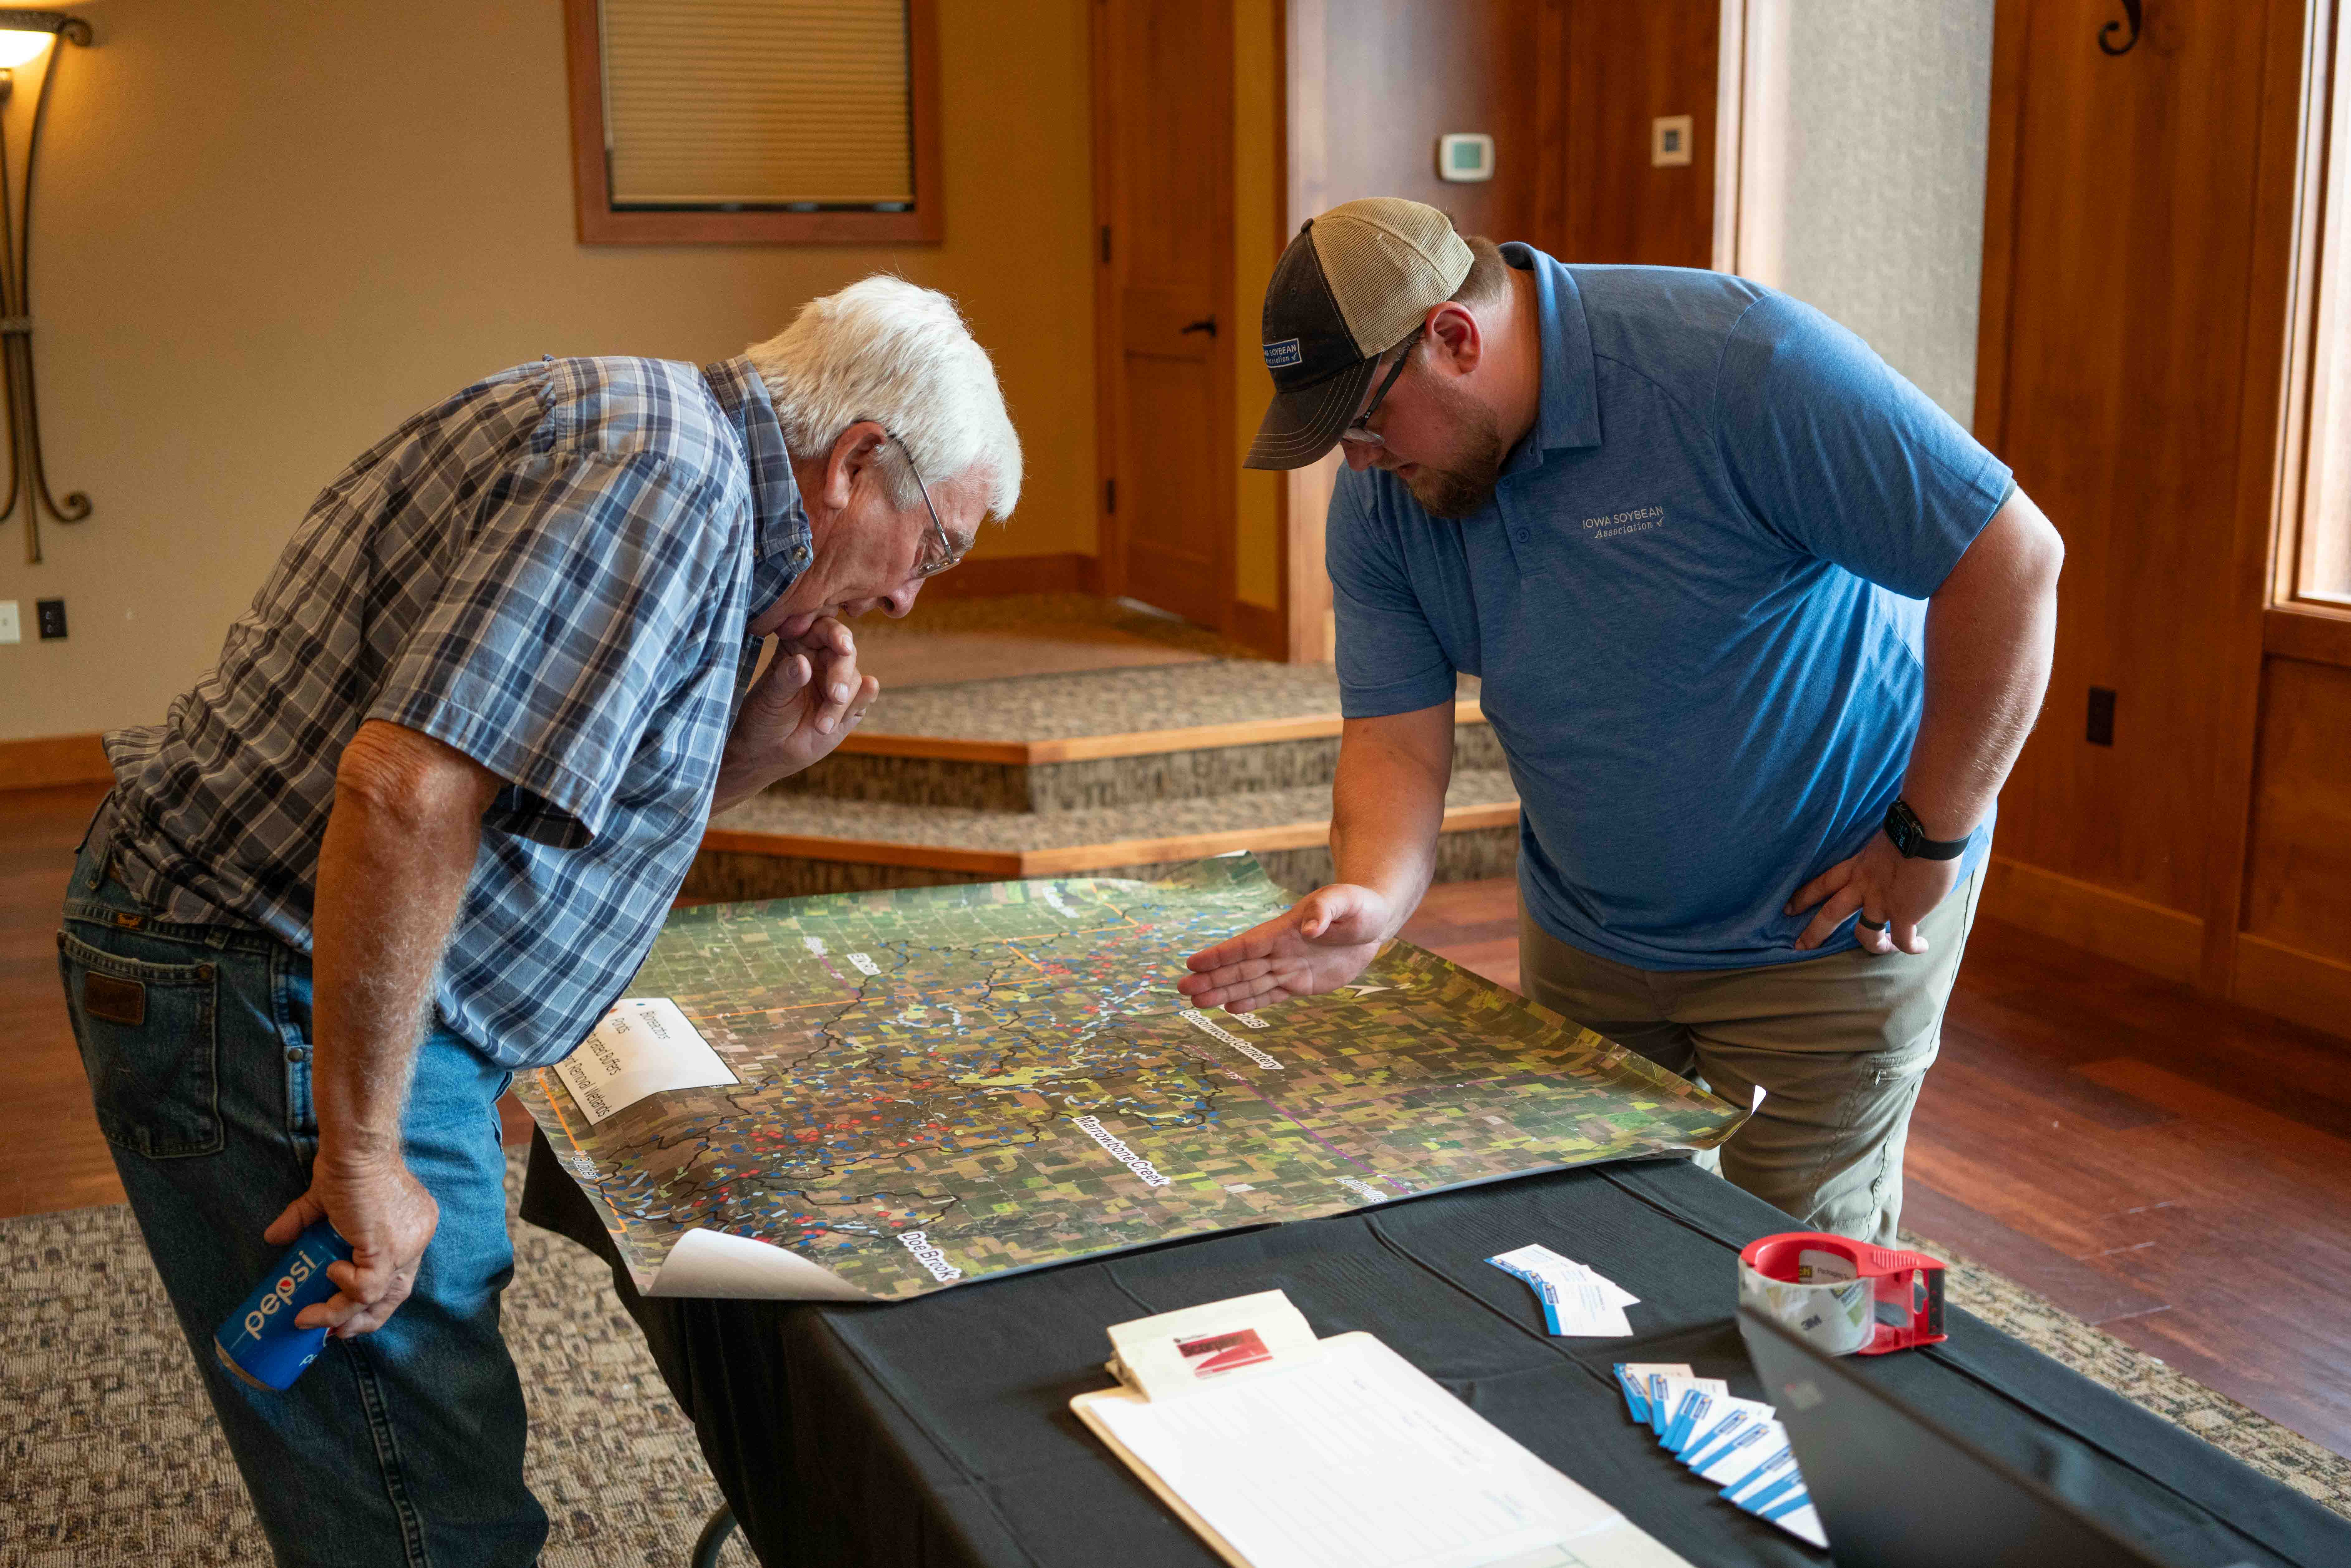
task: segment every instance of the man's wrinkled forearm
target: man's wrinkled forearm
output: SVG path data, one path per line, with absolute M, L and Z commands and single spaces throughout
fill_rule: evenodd
M 314 1036 L 313 1092 L 322 1163 L 346 1169 L 397 1163 L 410 1073 L 432 999 L 434 979 L 478 852 L 481 813 L 496 782 L 475 768 L 472 776 L 420 778 L 394 757 L 356 759 L 338 775 L 338 793 L 321 850 L 313 923 Z

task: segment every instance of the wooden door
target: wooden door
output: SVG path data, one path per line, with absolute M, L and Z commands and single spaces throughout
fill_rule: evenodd
M 1101 529 L 1105 588 L 1208 626 L 1226 626 L 1233 601 L 1233 424 L 1228 351 L 1238 338 L 1255 347 L 1255 321 L 1236 322 L 1231 299 L 1231 24 L 1228 0 L 1096 0 L 1094 37 L 1097 206 L 1101 223 L 1097 316 L 1104 487 Z
M 1713 170 L 1721 0 L 1287 0 L 1285 46 L 1289 229 L 1326 208 L 1358 197 L 1395 194 L 1440 207 L 1465 232 L 1530 243 L 1569 262 L 1631 262 L 1706 267 L 1713 257 Z M 1334 457 L 1289 476 L 1285 494 L 1286 631 L 1292 659 L 1327 657 L 1332 643 L 1329 583 L 1323 572 L 1323 521 L 1338 463 Z M 1446 131 L 1486 131 L 1497 139 L 1494 178 L 1479 184 L 1442 182 L 1434 164 L 1437 138 Z M 1691 164 L 1656 168 L 1650 163 L 1650 124 L 1655 116 L 1690 113 L 1696 151 Z

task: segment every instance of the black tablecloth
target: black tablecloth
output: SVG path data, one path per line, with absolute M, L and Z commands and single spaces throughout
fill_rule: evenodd
M 1749 1398 L 1761 1396 L 1734 1325 L 1736 1251 L 1754 1237 L 1792 1228 L 1787 1216 L 1679 1160 L 1625 1163 L 1522 1178 L 1315 1220 L 1198 1239 L 869 1307 L 640 1298 L 586 1200 L 542 1140 L 535 1142 L 523 1214 L 602 1253 L 750 1542 L 766 1564 L 1038 1565 L 1041 1568 L 1212 1568 L 1218 1561 L 1067 1409 L 1072 1395 L 1106 1386 L 1107 1324 L 1270 1288 L 1282 1288 L 1320 1334 L 1372 1332 L 1511 1436 L 1695 1563 L 1794 1565 L 1829 1560 L 1719 1499 L 1628 1420 L 1609 1369 L 1615 1361 L 1686 1361 Z M 1863 1362 L 1868 1375 L 2181 1564 L 2351 1565 L 2351 1523 L 1956 1309 L 1946 1344 Z M 1586 1261 L 1640 1297 L 1635 1341 L 1560 1340 L 1546 1335 L 1531 1290 L 1482 1260 L 1533 1240 Z

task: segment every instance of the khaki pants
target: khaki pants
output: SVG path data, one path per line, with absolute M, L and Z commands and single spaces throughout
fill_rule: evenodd
M 1736 1185 L 1794 1216 L 1803 1227 L 1893 1246 L 1901 1207 L 1903 1158 L 1908 1122 L 1925 1073 L 1937 1054 L 1943 1015 L 1975 912 L 1981 876 L 1980 869 L 1919 925 L 1930 949 L 1921 956 L 1855 951 L 1771 967 L 1700 971 L 1646 971 L 1588 954 L 1552 936 L 1520 911 L 1521 983 L 1529 998 L 1602 1034 L 1744 1108 L 1761 1086 L 1766 1096 L 1761 1110 L 1714 1155 L 1699 1158 Z

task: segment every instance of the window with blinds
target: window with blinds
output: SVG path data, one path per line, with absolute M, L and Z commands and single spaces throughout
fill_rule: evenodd
M 935 55 L 933 0 L 569 0 L 576 173 L 582 241 L 672 243 L 683 240 L 869 243 L 937 239 L 935 156 L 928 156 Z

